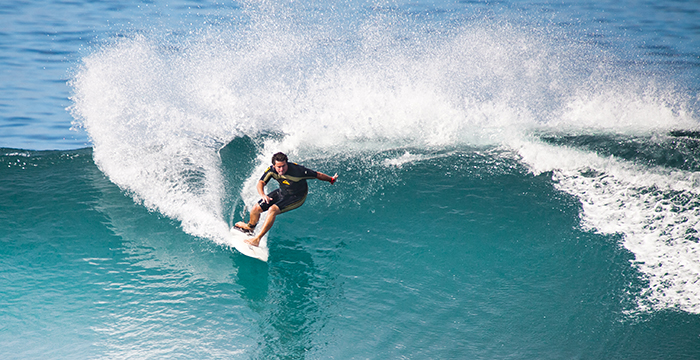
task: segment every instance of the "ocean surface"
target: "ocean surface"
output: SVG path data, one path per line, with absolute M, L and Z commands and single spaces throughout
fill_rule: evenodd
M 6 1 L 0 8 L 0 359 L 700 359 L 700 1 L 514 1 L 127 1 Z M 286 152 L 292 161 L 340 178 L 334 185 L 311 180 L 309 198 L 301 208 L 279 216 L 267 239 L 268 262 L 243 256 L 230 246 L 229 229 L 257 199 L 254 185 L 276 151 Z

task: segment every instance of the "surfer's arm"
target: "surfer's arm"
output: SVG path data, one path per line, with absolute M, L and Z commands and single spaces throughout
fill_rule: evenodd
M 265 203 L 268 203 L 273 199 L 266 195 L 265 193 L 265 188 L 266 182 L 262 180 L 259 180 L 256 187 L 258 192 L 261 196 Z
M 317 176 L 316 178 L 320 180 L 329 182 L 332 184 L 337 180 L 338 176 L 337 172 L 333 177 L 331 177 L 321 172 L 317 172 Z

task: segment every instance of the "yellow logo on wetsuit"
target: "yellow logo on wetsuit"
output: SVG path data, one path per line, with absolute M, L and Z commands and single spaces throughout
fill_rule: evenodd
M 284 180 L 283 183 L 287 185 L 292 185 L 286 180 Z

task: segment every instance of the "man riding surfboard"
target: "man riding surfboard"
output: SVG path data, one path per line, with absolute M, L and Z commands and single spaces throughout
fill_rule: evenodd
M 300 207 L 305 201 L 308 190 L 307 179 L 317 179 L 334 184 L 338 177 L 337 173 L 333 177 L 308 169 L 295 163 L 289 163 L 287 157 L 284 153 L 278 152 L 272 156 L 272 166 L 267 168 L 255 187 L 262 198 L 256 203 L 251 211 L 248 223 L 240 221 L 234 225 L 239 230 L 252 234 L 263 212 L 267 211 L 268 215 L 259 233 L 250 239 L 245 241 L 251 245 L 258 246 L 261 239 L 271 229 L 277 215 Z M 279 187 L 268 194 L 265 193 L 265 186 L 272 178 L 279 182 Z

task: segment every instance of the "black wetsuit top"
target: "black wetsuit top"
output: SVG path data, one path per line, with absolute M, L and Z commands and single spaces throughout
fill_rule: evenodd
M 317 172 L 306 168 L 295 163 L 287 162 L 288 166 L 288 170 L 284 175 L 280 175 L 275 171 L 274 167 L 269 167 L 260 179 L 262 181 L 266 184 L 272 179 L 274 179 L 278 181 L 282 196 L 305 195 L 308 191 L 308 187 L 306 179 L 313 179 L 317 178 Z

